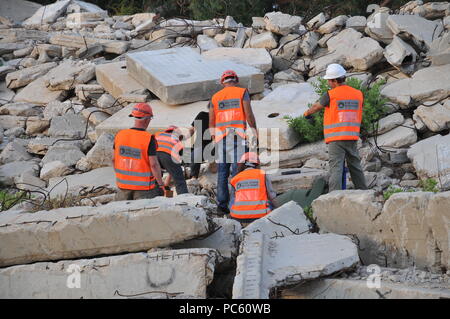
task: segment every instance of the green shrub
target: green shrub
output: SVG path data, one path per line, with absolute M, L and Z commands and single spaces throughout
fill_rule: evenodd
M 367 136 L 374 130 L 374 126 L 381 117 L 386 114 L 386 109 L 384 106 L 387 100 L 381 97 L 380 92 L 380 88 L 384 83 L 382 80 L 374 84 L 369 88 L 362 85 L 362 81 L 355 78 L 348 78 L 346 84 L 363 92 L 364 97 L 363 116 L 361 130 L 361 136 Z M 302 116 L 294 118 L 290 117 L 286 117 L 287 120 L 290 127 L 300 134 L 300 142 L 306 142 L 310 143 L 323 139 L 323 111 L 313 114 L 313 120 L 307 120 Z M 330 90 L 326 79 L 319 78 L 317 83 L 312 84 L 315 88 L 316 93 L 321 96 Z

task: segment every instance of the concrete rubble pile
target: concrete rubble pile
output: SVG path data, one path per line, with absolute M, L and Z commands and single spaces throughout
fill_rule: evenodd
M 2 0 L 0 6 L 0 183 L 7 188 L 33 192 L 34 204 L 25 201 L 0 214 L 0 298 L 215 298 L 450 298 L 449 212 L 450 200 L 450 2 L 411 1 L 396 11 L 379 6 L 365 16 L 330 16 L 324 12 L 309 20 L 275 11 L 253 19 L 253 24 L 247 27 L 230 17 L 201 21 L 166 18 L 150 12 L 115 17 L 94 4 L 76 0 L 63 0 L 44 6 L 24 1 Z M 192 195 L 115 203 L 116 183 L 111 161 L 114 136 L 119 130 L 131 127 L 134 119 L 127 117 L 136 102 L 150 102 L 155 116 L 148 130 L 153 133 L 174 125 L 187 128 L 201 110 L 206 112 L 210 97 L 221 88 L 219 78 L 223 71 L 233 68 L 239 76 L 241 85 L 249 89 L 260 138 L 261 159 L 278 195 L 293 189 L 310 189 L 317 180 L 328 178 L 328 151 L 324 141 L 300 145 L 301 137 L 288 125 L 287 118 L 301 116 L 311 103 L 319 99 L 315 86 L 329 63 L 340 63 L 367 87 L 382 79 L 381 93 L 387 100 L 387 115 L 378 122 L 376 131 L 358 145 L 370 190 L 333 192 L 313 201 L 314 224 L 299 206 L 291 201 L 242 229 L 240 222 L 215 215 L 216 175 L 203 163 L 199 180 L 187 182 Z M 371 264 L 381 265 L 382 290 L 369 289 L 366 284 Z M 81 289 L 68 289 L 68 278 L 75 270 L 81 273 Z M 437 180 L 437 193 L 421 191 L 429 179 Z M 405 191 L 386 200 L 381 195 L 392 186 Z M 68 208 L 51 209 L 52 200 L 63 200 Z M 346 187 L 354 188 L 349 175 Z M 183 158 L 190 158 L 187 147 Z

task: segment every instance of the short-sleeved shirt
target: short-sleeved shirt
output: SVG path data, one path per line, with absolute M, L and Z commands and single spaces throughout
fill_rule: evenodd
M 153 134 L 152 136 L 149 144 L 148 151 L 148 156 L 156 156 L 157 143 L 155 138 Z M 130 129 L 132 129 L 140 131 L 145 131 L 144 129 L 140 128 L 134 128 L 134 127 Z M 115 146 L 114 144 L 113 148 L 113 150 Z
M 323 94 L 319 100 L 320 105 L 325 106 L 323 107 L 328 107 L 330 103 L 330 97 L 328 92 L 327 92 Z

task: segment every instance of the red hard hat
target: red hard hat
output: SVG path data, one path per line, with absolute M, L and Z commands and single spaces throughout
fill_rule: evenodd
M 230 78 L 235 78 L 236 82 L 239 82 L 239 79 L 235 71 L 231 70 L 228 70 L 224 71 L 221 77 L 221 84 L 223 84 L 225 80 L 225 79 Z
M 253 152 L 248 152 L 244 154 L 243 154 L 239 162 L 240 163 L 251 163 L 259 165 L 260 163 L 260 162 L 259 158 L 257 154 Z
M 129 114 L 130 117 L 141 118 L 146 118 L 151 117 L 153 116 L 153 112 L 151 106 L 147 103 L 139 103 L 134 106 L 130 115 Z

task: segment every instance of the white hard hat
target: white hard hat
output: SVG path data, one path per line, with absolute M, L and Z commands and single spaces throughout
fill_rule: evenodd
M 346 76 L 346 70 L 339 64 L 331 64 L 327 66 L 326 74 L 323 78 L 328 80 L 340 78 Z

